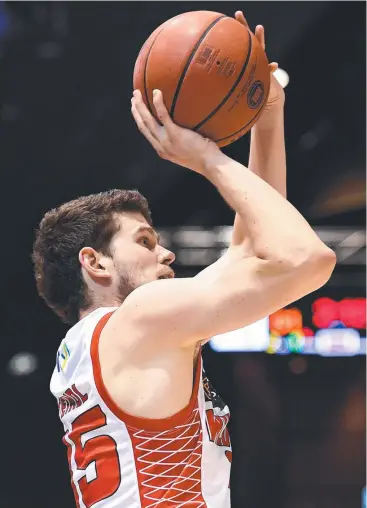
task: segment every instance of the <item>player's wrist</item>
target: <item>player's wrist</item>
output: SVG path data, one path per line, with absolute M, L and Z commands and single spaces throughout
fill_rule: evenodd
M 209 140 L 205 140 L 206 146 L 198 151 L 192 159 L 190 164 L 187 165 L 190 169 L 201 174 L 206 177 L 208 177 L 208 172 L 209 174 L 211 169 L 215 166 L 216 161 L 220 160 L 222 155 L 224 156 L 219 147 L 213 142 Z
M 213 180 L 217 174 L 217 173 L 222 171 L 232 160 L 231 158 L 226 155 L 217 147 L 217 149 L 209 153 L 207 153 L 205 158 L 202 162 L 203 169 L 202 174 L 213 183 L 215 183 Z

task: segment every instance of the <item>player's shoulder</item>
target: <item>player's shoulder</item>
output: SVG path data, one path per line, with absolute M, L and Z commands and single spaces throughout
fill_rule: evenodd
M 170 320 L 179 321 L 181 317 L 192 311 L 195 304 L 195 300 L 200 299 L 200 294 L 206 286 L 203 282 L 195 278 L 180 278 L 157 280 L 138 287 L 129 295 L 121 306 L 115 313 L 110 322 L 119 322 L 125 326 L 133 327 L 137 330 L 141 329 L 145 333 L 148 329 L 152 331 L 156 330 L 158 334 L 162 327 L 167 328 Z
M 191 289 L 195 283 L 193 278 L 174 278 L 170 279 L 166 279 L 156 280 L 140 286 L 130 293 L 119 309 L 119 313 L 135 313 L 139 310 L 144 310 L 144 313 L 150 312 L 149 311 L 150 306 L 145 305 L 148 303 L 153 305 L 160 302 L 162 298 L 173 297 Z
M 153 348 L 177 348 L 186 347 L 186 342 L 190 339 L 190 344 L 201 340 L 208 336 L 201 328 L 197 326 L 198 316 L 202 317 L 207 310 L 205 303 L 208 299 L 208 284 L 195 277 L 193 278 L 186 278 L 159 280 L 148 283 L 136 289 L 127 297 L 125 301 L 109 320 L 103 333 L 109 336 L 109 340 L 116 340 L 121 341 L 121 337 L 129 337 L 129 343 L 134 345 L 143 344 L 148 348 L 148 344 Z

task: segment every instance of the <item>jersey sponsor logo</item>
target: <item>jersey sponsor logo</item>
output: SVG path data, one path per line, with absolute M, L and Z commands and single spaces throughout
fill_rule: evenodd
M 205 400 L 206 414 L 206 425 L 209 437 L 210 440 L 217 445 L 225 447 L 230 449 L 225 451 L 226 456 L 230 462 L 232 457 L 230 437 L 227 426 L 230 416 L 229 408 L 228 407 L 214 389 L 207 377 L 204 375 L 203 380 L 203 384 Z
M 71 387 L 66 390 L 58 400 L 59 414 L 61 418 L 72 410 L 76 408 L 81 406 L 88 398 L 88 394 L 82 394 L 78 389 L 74 383 Z
M 66 343 L 67 342 L 63 342 L 57 352 L 56 359 L 56 363 L 58 372 L 62 371 L 63 372 L 64 372 L 70 357 L 70 351 Z

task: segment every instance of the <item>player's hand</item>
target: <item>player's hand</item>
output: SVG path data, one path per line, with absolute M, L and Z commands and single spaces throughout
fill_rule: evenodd
M 285 99 L 285 95 L 284 91 L 282 87 L 273 74 L 277 70 L 278 66 L 277 62 L 273 62 L 269 64 L 269 70 L 271 74 L 271 78 L 270 89 L 268 99 L 263 112 L 259 120 L 262 119 L 262 123 L 264 121 L 266 116 L 267 116 L 266 112 L 273 112 L 274 110 L 281 109 L 284 105 Z M 263 25 L 257 25 L 255 29 L 255 35 L 259 42 L 265 51 L 265 31 Z M 242 11 L 237 11 L 235 14 L 235 19 L 245 26 L 250 30 L 249 26 L 246 20 Z
M 162 92 L 158 90 L 153 91 L 153 103 L 158 117 L 162 125 L 159 124 L 150 112 L 143 101 L 140 90 L 135 90 L 131 101 L 132 105 L 131 110 L 136 123 L 140 131 L 150 143 L 161 158 L 165 159 L 204 175 L 207 160 L 211 157 L 215 157 L 220 151 L 217 145 L 212 141 L 191 130 L 180 127 L 173 122 L 165 106 L 163 99 Z

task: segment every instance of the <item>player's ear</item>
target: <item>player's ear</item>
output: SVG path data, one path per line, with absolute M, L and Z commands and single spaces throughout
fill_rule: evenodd
M 94 279 L 102 279 L 111 278 L 111 274 L 109 270 L 108 263 L 105 262 L 107 258 L 98 252 L 94 249 L 90 247 L 83 247 L 79 253 L 79 261 L 82 266 L 90 276 Z

